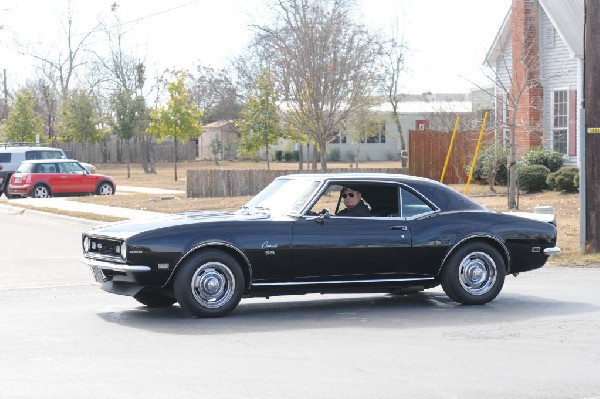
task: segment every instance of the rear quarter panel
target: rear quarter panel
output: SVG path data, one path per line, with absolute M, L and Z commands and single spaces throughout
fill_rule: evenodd
M 438 213 L 422 218 L 409 221 L 412 237 L 412 260 L 416 272 L 434 274 L 438 273 L 444 260 L 455 247 L 464 241 L 478 238 L 491 241 L 499 248 L 502 255 L 506 256 L 504 252 L 508 251 L 509 272 L 516 272 L 530 270 L 543 266 L 547 259 L 543 252 L 544 248 L 551 247 L 556 244 L 556 228 L 551 224 L 493 212 L 481 211 L 470 212 L 447 212 Z M 540 247 L 540 252 L 533 252 L 533 247 Z

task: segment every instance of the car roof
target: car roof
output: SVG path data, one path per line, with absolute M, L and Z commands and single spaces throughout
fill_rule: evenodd
M 380 183 L 389 183 L 406 184 L 426 198 L 438 207 L 441 211 L 455 211 L 468 209 L 479 210 L 484 209 L 484 207 L 448 186 L 437 181 L 428 178 L 401 174 L 375 173 L 354 173 L 350 173 L 310 174 L 292 174 L 280 177 L 277 179 L 289 179 L 321 181 L 332 182 L 339 182 L 343 184 L 354 183 L 365 186 Z
M 351 172 L 349 173 L 320 173 L 298 174 L 291 174 L 279 177 L 283 179 L 323 180 L 337 180 L 344 181 L 349 180 L 372 181 L 380 181 L 409 182 L 427 182 L 438 183 L 427 178 L 401 174 L 377 173 Z
M 36 150 L 39 151 L 58 151 L 63 152 L 63 150 L 59 148 L 53 147 L 28 146 L 17 146 L 3 145 L 1 146 L 0 147 L 0 152 L 23 153 Z
M 46 163 L 58 163 L 75 162 L 79 163 L 79 161 L 78 160 L 70 159 L 40 159 L 36 160 L 26 160 L 21 162 L 25 164 L 29 163 L 31 164 Z

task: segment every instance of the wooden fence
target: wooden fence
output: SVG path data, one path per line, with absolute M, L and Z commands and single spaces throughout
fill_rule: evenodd
M 224 197 L 254 195 L 258 193 L 277 177 L 290 174 L 307 173 L 313 173 L 313 171 L 285 170 L 186 170 L 186 193 L 188 198 L 219 197 Z M 399 168 L 375 168 L 363 169 L 359 168 L 357 169 L 329 169 L 327 173 L 358 173 L 362 172 L 375 173 L 407 173 L 407 169 Z M 318 169 L 315 173 L 321 173 Z
M 409 174 L 428 178 L 440 181 L 451 139 L 452 132 L 433 131 L 429 130 L 421 131 L 409 130 L 409 160 L 408 164 Z M 471 166 L 479 136 L 479 131 L 461 131 L 456 134 L 454 142 L 443 183 L 449 184 L 466 183 L 468 176 L 466 165 Z M 493 132 L 486 132 L 482 140 L 482 147 L 493 138 Z
M 63 149 L 68 157 L 85 162 L 94 163 L 123 163 L 127 162 L 127 146 L 125 142 L 114 137 L 105 142 L 92 144 L 87 142 L 85 147 L 78 143 L 71 143 L 61 142 L 57 143 L 57 147 Z M 160 143 L 152 142 L 152 156 L 155 161 L 172 161 L 174 158 L 174 144 L 172 140 L 167 139 Z M 177 159 L 180 161 L 191 161 L 196 159 L 198 150 L 197 142 L 192 140 L 184 144 L 178 144 L 177 149 Z M 133 139 L 131 145 L 132 163 L 141 163 L 142 161 L 140 146 L 136 139 Z

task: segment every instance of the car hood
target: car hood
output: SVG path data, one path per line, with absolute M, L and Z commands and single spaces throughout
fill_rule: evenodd
M 114 238 L 125 239 L 141 233 L 153 231 L 176 226 L 181 226 L 199 224 L 210 224 L 219 223 L 238 222 L 267 219 L 271 216 L 266 213 L 251 213 L 247 214 L 207 211 L 196 211 L 173 214 L 166 214 L 165 216 L 152 219 L 130 221 L 116 222 L 96 227 L 87 231 L 86 235 L 105 236 Z

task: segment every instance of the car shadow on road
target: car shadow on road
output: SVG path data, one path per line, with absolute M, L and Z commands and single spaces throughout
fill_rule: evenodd
M 301 297 L 278 297 L 267 300 L 263 298 L 243 299 L 236 310 L 227 316 L 215 319 L 197 319 L 188 317 L 179 306 L 157 309 L 142 307 L 133 307 L 97 314 L 105 321 L 132 328 L 177 335 L 196 335 L 231 334 L 302 329 L 329 329 L 354 327 L 395 329 L 485 325 L 494 323 L 528 321 L 532 319 L 548 317 L 560 317 L 597 311 L 600 307 L 586 303 L 563 301 L 520 294 L 502 294 L 491 303 L 481 306 L 464 306 L 450 301 L 442 292 L 427 292 L 403 296 L 396 296 L 381 294 L 348 296 L 320 295 L 313 294 Z

